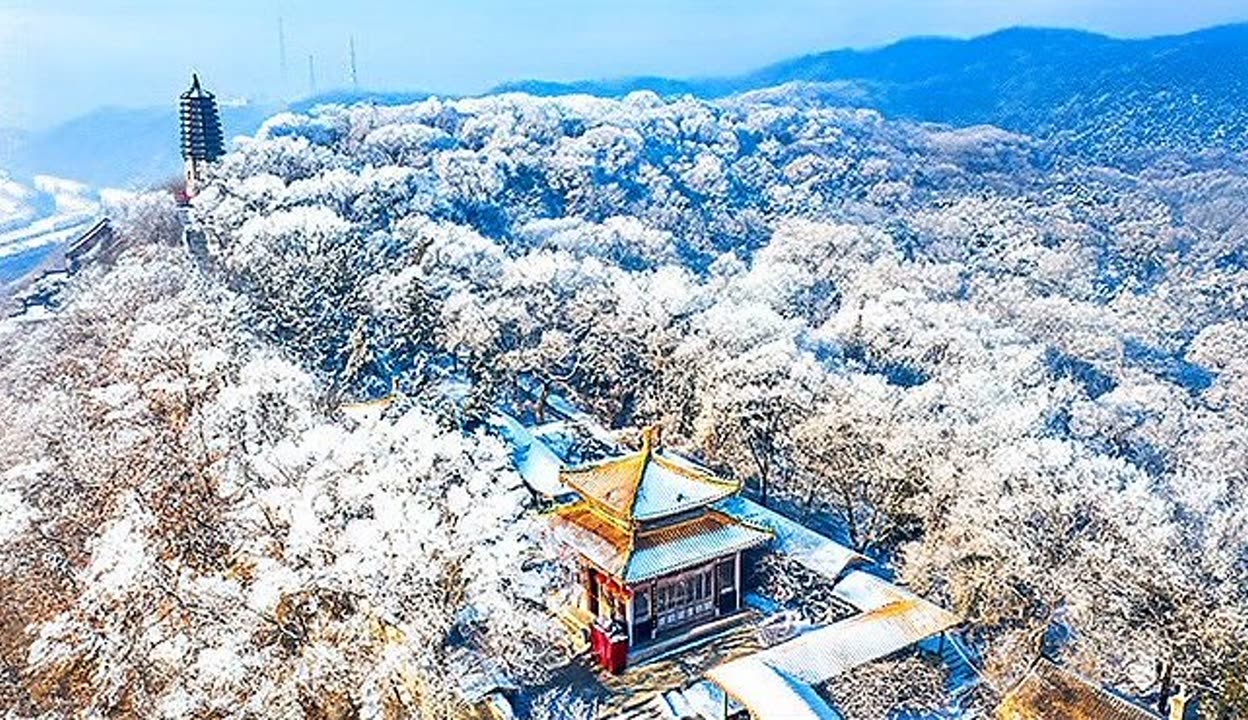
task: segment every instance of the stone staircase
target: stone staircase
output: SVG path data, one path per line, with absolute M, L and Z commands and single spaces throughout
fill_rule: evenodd
M 667 698 L 700 680 L 707 670 L 729 660 L 758 651 L 761 647 L 756 632 L 756 615 L 749 613 L 735 623 L 727 623 L 720 631 L 669 648 L 648 660 L 630 660 L 633 664 L 620 676 L 600 675 L 600 680 L 608 695 L 599 707 L 599 718 L 618 720 L 678 720 L 682 717 Z

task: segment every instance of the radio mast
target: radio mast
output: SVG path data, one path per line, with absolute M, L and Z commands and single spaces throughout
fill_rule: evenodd
M 353 89 L 358 91 L 359 87 L 357 69 L 356 55 L 353 35 L 349 37 L 349 50 L 350 72 L 350 77 Z

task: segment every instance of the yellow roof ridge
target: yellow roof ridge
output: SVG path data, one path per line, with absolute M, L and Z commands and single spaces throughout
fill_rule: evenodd
M 643 447 L 637 452 L 565 470 L 561 473 L 563 481 L 579 493 L 582 497 L 590 500 L 601 506 L 609 514 L 621 513 L 624 517 L 619 519 L 625 520 L 631 524 L 635 505 L 646 467 L 651 459 L 653 450 L 657 444 L 658 425 L 650 425 L 643 430 Z M 626 496 L 618 509 L 614 504 L 595 497 L 582 483 L 577 482 L 576 476 L 602 470 L 614 466 L 626 468 L 625 475 L 630 476 L 626 488 Z M 636 463 L 635 468 L 629 466 Z
M 687 517 L 672 523 L 640 529 L 635 533 L 635 536 L 647 537 L 668 532 L 678 528 L 686 527 L 690 525 L 702 522 L 707 518 L 703 515 L 692 517 Z
M 625 521 L 611 513 L 609 509 L 603 507 L 601 502 L 583 497 L 578 501 L 561 505 L 551 510 L 550 514 L 563 517 L 585 510 L 602 519 L 624 532 L 628 533 L 631 537 L 634 533 L 634 523 Z
M 622 513 L 631 519 L 631 513 L 645 468 L 645 456 L 641 453 L 633 453 L 589 466 L 566 470 L 561 473 L 563 482 L 575 490 L 584 499 L 599 506 L 609 514 Z M 593 473 L 612 466 L 626 467 L 626 474 L 634 476 L 630 480 L 625 502 L 621 503 L 622 507 L 617 508 L 611 503 L 595 496 L 584 484 L 577 481 L 577 476 Z M 635 463 L 638 466 L 634 469 L 627 467 Z
M 617 455 L 589 462 L 576 466 L 564 468 L 561 472 L 568 473 L 580 473 L 591 472 L 609 466 L 620 463 L 637 460 L 641 453 L 639 450 L 634 452 Z
M 741 490 L 741 480 L 727 480 L 678 455 L 669 456 L 662 453 L 660 439 L 661 428 L 657 425 L 649 425 L 642 431 L 642 447 L 635 452 L 568 469 L 561 471 L 561 480 L 585 499 L 596 504 L 602 511 L 610 514 L 620 521 L 630 524 L 636 522 L 637 504 L 641 496 L 640 490 L 651 462 L 665 471 L 692 483 L 709 486 L 711 494 L 718 494 L 720 498 Z
M 708 470 L 702 470 L 664 456 L 656 454 L 652 459 L 657 463 L 688 478 L 704 482 L 708 484 L 726 486 L 740 491 L 741 480 L 723 478 Z
M 703 522 L 708 518 L 712 518 L 726 525 L 732 525 L 747 528 L 774 537 L 775 533 L 769 528 L 734 517 L 729 514 L 713 508 L 708 508 L 705 513 L 697 516 L 684 518 L 672 523 L 640 529 L 634 534 L 634 538 L 639 537 L 646 537 L 671 531 L 671 530 Z
M 652 459 L 658 441 L 660 430 L 658 424 L 645 427 L 642 434 L 642 447 L 640 453 L 640 461 L 636 476 L 633 482 L 631 495 L 627 507 L 627 516 L 631 521 L 635 516 L 635 509 L 640 487 L 645 475 L 646 467 Z

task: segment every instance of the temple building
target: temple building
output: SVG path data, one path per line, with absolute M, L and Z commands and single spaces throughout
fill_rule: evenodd
M 661 451 L 657 426 L 645 429 L 641 451 L 561 472 L 561 481 L 580 495 L 578 500 L 555 511 L 551 521 L 555 536 L 577 556 L 580 609 L 589 617 L 591 643 L 595 656 L 610 672 L 622 672 L 631 650 L 695 631 L 699 627 L 742 610 L 742 554 L 770 542 L 771 531 L 742 522 L 711 506 L 740 491 L 740 483 L 722 480 L 682 459 Z
M 202 179 L 205 164 L 216 161 L 224 154 L 224 144 L 217 103 L 213 94 L 203 89 L 197 74 L 193 74 L 191 87 L 180 96 L 179 117 L 181 133 L 181 150 L 185 163 L 186 199 L 194 196 Z

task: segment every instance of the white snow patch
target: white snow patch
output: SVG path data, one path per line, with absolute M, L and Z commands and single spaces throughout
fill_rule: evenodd
M 149 567 L 151 562 L 146 534 L 152 520 L 145 511 L 135 511 L 118 518 L 95 540 L 92 560 L 87 572 L 87 583 L 93 591 L 108 597 L 123 597 Z M 132 506 L 138 503 L 126 503 Z

